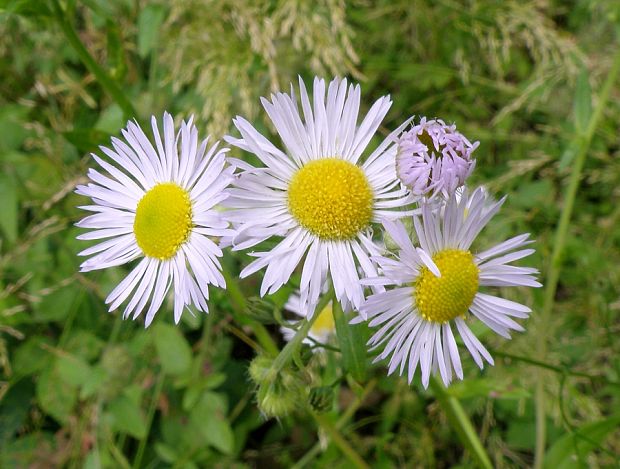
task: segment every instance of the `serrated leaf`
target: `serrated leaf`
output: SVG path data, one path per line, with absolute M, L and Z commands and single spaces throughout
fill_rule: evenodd
M 582 70 L 577 80 L 573 108 L 576 131 L 580 134 L 584 134 L 592 114 L 592 94 L 589 82 L 588 74 L 586 70 Z
M 165 11 L 163 5 L 147 5 L 140 13 L 138 19 L 138 51 L 140 56 L 144 58 L 150 54 L 156 43 L 159 33 L 159 29 L 165 16 Z
M 616 415 L 606 419 L 583 425 L 575 432 L 566 434 L 557 440 L 547 452 L 544 462 L 544 469 L 566 469 L 582 467 L 588 454 L 604 442 L 607 436 L 613 431 L 617 429 L 620 424 L 620 415 Z
M 189 370 L 192 356 L 190 348 L 185 338 L 178 328 L 164 323 L 158 323 L 153 328 L 153 336 L 156 348 L 163 371 L 168 374 L 177 375 L 181 374 Z
M 333 301 L 332 309 L 334 317 L 335 325 L 345 370 L 350 373 L 353 378 L 362 383 L 366 378 L 368 363 L 367 365 L 366 346 L 367 334 L 368 330 L 366 324 L 358 324 L 354 325 L 349 323 L 352 318 L 345 314 L 337 301 Z

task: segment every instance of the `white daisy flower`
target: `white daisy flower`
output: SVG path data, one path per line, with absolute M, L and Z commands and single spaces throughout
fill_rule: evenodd
M 108 162 L 94 154 L 93 158 L 107 173 L 107 176 L 94 169 L 88 171 L 91 184 L 77 186 L 76 193 L 92 198 L 93 205 L 79 207 L 94 213 L 78 222 L 77 226 L 93 230 L 77 237 L 83 240 L 104 240 L 78 254 L 91 257 L 80 265 L 83 272 L 117 266 L 142 258 L 140 262 L 108 296 L 106 300 L 111 312 L 129 299 L 122 316 L 137 318 L 151 300 L 144 320 L 147 327 L 151 322 L 172 285 L 174 293 L 174 319 L 177 324 L 185 307 L 193 305 L 199 310 L 208 312 L 208 284 L 225 287 L 219 260 L 223 251 L 209 238 L 230 235 L 228 224 L 214 207 L 228 196 L 225 190 L 232 179 L 233 168 L 225 168 L 225 155 L 227 148 L 217 149 L 218 143 L 207 149 L 208 138 L 198 145 L 198 132 L 191 120 L 182 123 L 180 131 L 176 135 L 171 114 L 164 113 L 163 142 L 154 116 L 151 121 L 155 142 L 155 148 L 137 124 L 131 121 L 122 132 L 126 142 L 112 137 L 112 148 L 100 148 L 114 163 Z
M 505 198 L 494 203 L 480 187 L 471 194 L 465 188 L 459 200 L 454 194 L 448 201 L 444 211 L 434 210 L 432 205 L 423 202 L 421 219 L 414 216 L 414 225 L 420 247 L 414 247 L 402 223 L 385 222 L 384 226 L 401 251 L 396 258 L 379 257 L 375 258 L 382 270 L 382 276 L 363 280 L 365 284 L 397 287 L 370 296 L 362 307 L 361 312 L 368 319 L 370 327 L 380 327 L 367 343 L 374 349 L 383 345 L 384 349 L 375 362 L 390 356 L 388 374 L 392 373 L 398 368 L 402 376 L 407 365 L 407 375 L 410 383 L 419 362 L 423 385 L 427 388 L 431 371 L 439 372 L 446 386 L 452 381 L 453 371 L 459 379 L 463 378 L 460 356 L 452 329 L 454 325 L 477 365 L 482 368 L 484 359 L 492 365 L 494 360 L 469 328 L 466 321 L 470 319 L 470 313 L 499 335 L 510 339 L 509 330 L 524 331 L 511 317 L 527 318 L 531 310 L 527 306 L 481 292 L 479 287 L 496 286 L 518 286 L 541 287 L 535 276 L 539 272 L 533 268 L 513 266 L 508 264 L 532 254 L 535 249 L 520 249 L 533 242 L 527 234 L 519 235 L 482 252 L 471 254 L 470 246 L 478 234 L 500 208 Z
M 316 313 L 318 316 L 311 327 L 306 338 L 302 341 L 312 347 L 317 343 L 322 344 L 328 344 L 331 338 L 335 337 L 336 333 L 335 325 L 332 308 L 332 301 L 329 301 L 325 307 L 321 311 Z M 284 306 L 284 309 L 293 313 L 301 318 L 307 317 L 308 311 L 304 310 L 300 301 L 300 295 L 297 293 L 292 293 Z M 281 327 L 280 329 L 286 341 L 292 340 L 295 335 L 296 331 L 289 327 Z
M 313 310 L 326 279 L 331 276 L 336 295 L 346 311 L 351 305 L 358 308 L 364 300 L 363 289 L 359 282 L 358 265 L 368 277 L 377 273 L 369 257 L 380 254 L 372 239 L 371 223 L 405 214 L 400 209 L 413 200 L 404 188 L 399 187 L 395 172 L 396 137 L 409 122 L 406 122 L 390 135 L 361 163 L 362 155 L 392 104 L 388 95 L 377 100 L 361 123 L 357 125 L 361 94 L 359 85 L 347 85 L 347 80 L 334 79 L 326 89 L 325 80 L 315 78 L 312 99 L 308 96 L 304 82 L 299 80 L 302 118 L 292 86 L 290 95 L 279 93 L 272 95 L 272 103 L 263 98 L 261 102 L 284 143 L 284 151 L 279 149 L 263 136 L 245 119 L 237 117 L 234 122 L 241 135 L 241 139 L 229 137 L 228 142 L 256 155 L 266 167 L 256 168 L 239 160 L 235 163 L 243 170 L 237 178 L 226 205 L 234 209 L 226 214 L 236 229 L 236 234 L 230 241 L 235 250 L 247 249 L 273 236 L 285 238 L 270 251 L 251 253 L 258 258 L 241 271 L 242 278 L 266 267 L 260 295 L 276 292 L 287 281 L 304 256 L 300 287 L 300 302 L 303 310 Z

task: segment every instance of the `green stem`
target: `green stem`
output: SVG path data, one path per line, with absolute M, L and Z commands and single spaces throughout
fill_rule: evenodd
M 373 389 L 374 389 L 377 383 L 377 379 L 371 379 L 368 383 L 361 394 L 356 399 L 345 411 L 340 417 L 334 427 L 339 430 L 346 425 Z M 310 462 L 321 452 L 321 446 L 318 442 L 290 469 L 300 469 L 310 464 Z
M 230 274 L 225 261 L 222 264 L 222 272 L 226 282 L 227 292 L 231 300 L 233 308 L 235 312 L 235 318 L 237 322 L 251 328 L 257 340 L 266 353 L 272 357 L 277 355 L 280 350 L 265 327 L 260 323 L 251 319 L 245 315 L 247 307 L 247 301 L 236 278 Z
M 620 70 L 620 50 L 615 58 L 599 96 L 598 104 L 588 123 L 585 133 L 580 140 L 580 144 L 570 176 L 569 184 L 566 190 L 563 208 L 555 233 L 552 254 L 545 287 L 543 305 L 539 321 L 536 347 L 538 357 L 546 357 L 547 351 L 548 323 L 553 307 L 562 264 L 562 257 L 575 200 L 581 177 L 582 171 L 593 136 L 609 100 L 611 90 Z M 536 443 L 534 467 L 538 469 L 542 468 L 546 442 L 546 424 L 544 378 L 541 374 L 538 378 L 536 388 Z
M 370 469 L 369 467 L 356 451 L 351 446 L 345 439 L 338 430 L 325 416 L 318 414 L 313 414 L 313 416 L 321 428 L 328 434 L 331 439 L 342 452 L 356 468 Z
M 310 318 L 304 319 L 300 327 L 297 331 L 295 335 L 286 345 L 274 360 L 268 374 L 268 382 L 272 382 L 276 378 L 278 374 L 287 364 L 292 358 L 293 354 L 299 347 L 305 337 L 306 337 L 312 326 L 318 317 L 320 312 L 324 309 L 331 299 L 331 294 L 327 294 L 322 297 L 317 306 L 314 313 Z
M 431 375 L 430 384 L 434 392 L 436 398 L 452 425 L 456 430 L 461 441 L 468 450 L 478 466 L 485 469 L 492 469 L 493 466 L 471 422 L 457 398 L 449 394 L 441 383 L 439 383 L 435 377 Z
M 593 380 L 605 378 L 602 376 L 598 376 L 580 372 L 574 371 L 569 368 L 554 365 L 544 362 L 527 357 L 512 354 L 495 350 L 489 352 L 494 356 L 498 356 L 529 364 L 538 367 L 546 369 L 565 375 L 585 378 Z M 605 381 L 609 384 L 616 384 L 615 382 Z
M 69 43 L 74 49 L 82 62 L 86 67 L 95 77 L 104 89 L 122 109 L 126 118 L 137 117 L 136 110 L 124 93 L 120 87 L 93 58 L 83 44 L 65 13 L 60 5 L 58 0 L 51 0 L 51 4 L 54 15 L 66 38 Z
M 141 465 L 147 442 L 149 438 L 150 431 L 159 398 L 163 388 L 164 380 L 164 372 L 160 370 L 153 394 L 153 397 L 148 410 L 146 422 L 146 430 L 144 438 L 140 442 L 133 465 L 133 469 L 138 469 Z

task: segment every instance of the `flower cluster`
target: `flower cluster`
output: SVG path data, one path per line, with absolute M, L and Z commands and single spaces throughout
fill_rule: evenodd
M 294 272 L 299 272 L 299 290 L 285 305 L 289 311 L 314 321 L 306 343 L 326 343 L 335 333 L 331 302 L 318 312 L 319 298 L 329 290 L 345 312 L 356 311 L 355 322 L 366 321 L 376 330 L 368 342 L 371 349 L 382 348 L 376 360 L 389 359 L 389 374 L 397 370 L 411 381 L 419 365 L 424 386 L 428 385 L 430 374 L 436 371 L 447 385 L 453 377 L 464 378 L 454 327 L 478 366 L 493 359 L 467 325 L 475 318 L 504 338 L 513 330 L 524 330 L 513 318 L 527 318 L 530 308 L 480 290 L 487 287 L 538 286 L 535 269 L 510 264 L 533 253 L 528 234 L 516 236 L 481 252 L 470 250 L 475 238 L 501 207 L 483 188 L 469 190 L 464 184 L 476 165 L 471 153 L 479 146 L 439 119 L 408 119 L 375 146 L 371 144 L 392 103 L 389 95 L 379 98 L 360 121 L 361 87 L 336 78 L 328 84 L 316 77 L 310 93 L 299 79 L 299 96 L 279 92 L 261 101 L 282 143 L 273 143 L 241 116 L 233 120 L 239 136 L 226 136 L 227 143 L 255 156 L 261 164 L 254 166 L 242 159 L 227 157 L 228 149 L 200 140 L 191 119 L 175 131 L 172 116 L 163 115 L 163 137 L 152 117 L 153 144 L 136 123 L 130 122 L 122 133 L 124 140 L 112 138 L 112 148 L 100 148 L 109 160 L 92 155 L 105 174 L 95 169 L 89 170 L 90 183 L 77 187 L 77 193 L 91 198 L 93 204 L 80 207 L 93 213 L 77 224 L 91 230 L 78 238 L 100 241 L 79 254 L 90 257 L 81 265 L 82 271 L 108 268 L 141 259 L 106 299 L 111 311 L 125 304 L 123 316 L 137 318 L 146 310 L 144 323 L 148 326 L 172 289 L 174 320 L 178 323 L 185 309 L 208 312 L 209 285 L 226 288 L 220 260 L 223 248 L 246 252 L 254 258 L 239 274 L 243 278 L 264 269 L 260 295 L 272 294 L 290 282 Z M 379 234 L 389 235 L 399 251 L 388 252 Z M 414 237 L 399 219 L 412 218 Z M 295 334 L 290 329 L 282 328 L 287 340 Z

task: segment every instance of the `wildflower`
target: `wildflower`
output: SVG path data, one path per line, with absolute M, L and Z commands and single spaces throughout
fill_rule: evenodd
M 391 105 L 388 95 L 376 101 L 362 122 L 357 126 L 360 101 L 360 86 L 347 85 L 347 80 L 334 79 L 326 89 L 324 80 L 315 78 L 312 101 L 301 79 L 299 83 L 303 121 L 292 89 L 290 94 L 276 93 L 270 102 L 263 98 L 261 102 L 284 143 L 284 151 L 276 147 L 243 118 L 237 117 L 234 122 L 241 135 L 240 139 L 229 137 L 228 142 L 256 155 L 266 167 L 256 168 L 244 162 L 236 162 L 241 170 L 226 205 L 232 208 L 227 214 L 237 233 L 231 240 L 234 250 L 247 249 L 272 237 L 283 237 L 271 251 L 251 253 L 258 258 L 241 271 L 241 278 L 266 268 L 261 288 L 261 295 L 275 292 L 288 281 L 293 271 L 304 257 L 300 288 L 300 307 L 307 311 L 315 307 L 326 279 L 331 277 L 336 296 L 345 309 L 360 306 L 364 300 L 363 289 L 359 282 L 358 265 L 369 277 L 377 274 L 370 257 L 379 253 L 371 238 L 371 223 L 402 215 L 402 208 L 412 200 L 405 189 L 396 187 L 394 136 L 402 131 L 407 122 L 389 136 L 361 163 L 362 155 Z
M 475 161 L 472 157 L 472 153 L 478 147 L 479 142 L 471 143 L 467 138 L 457 131 L 455 125 L 448 126 L 440 119 L 427 120 L 423 116 L 419 124 L 414 126 L 400 137 L 396 162 L 398 176 L 404 185 L 410 189 L 414 195 L 432 197 L 440 193 L 448 198 L 458 187 L 462 186 L 475 167 Z
M 414 217 L 414 227 L 421 247 L 414 247 L 402 223 L 385 221 L 384 226 L 400 249 L 397 259 L 382 257 L 376 258 L 384 276 L 364 280 L 369 285 L 393 285 L 397 288 L 370 296 L 361 308 L 362 316 L 367 318 L 371 327 L 380 327 L 367 343 L 374 349 L 383 345 L 384 349 L 375 362 L 390 356 L 388 374 L 392 373 L 398 368 L 401 376 L 408 363 L 407 374 L 410 383 L 419 362 L 421 370 L 423 386 L 427 387 L 431 370 L 438 370 L 444 383 L 450 384 L 454 372 L 459 379 L 463 378 L 460 356 L 452 329 L 454 325 L 477 365 L 482 369 L 484 360 L 493 365 L 492 357 L 468 327 L 467 322 L 473 315 L 496 333 L 510 339 L 509 330 L 523 331 L 523 327 L 511 318 L 527 318 L 531 310 L 522 304 L 481 292 L 479 287 L 496 286 L 541 286 L 534 276 L 539 272 L 533 268 L 508 265 L 512 262 L 532 254 L 535 249 L 520 249 L 532 242 L 527 234 L 519 235 L 482 252 L 472 254 L 470 246 L 478 234 L 499 209 L 505 199 L 498 202 L 492 202 L 480 187 L 471 194 L 464 189 L 459 199 L 454 195 L 449 198 L 443 213 L 434 209 L 430 203 L 422 203 L 422 218 Z
M 88 176 L 92 182 L 77 187 L 76 193 L 90 197 L 94 203 L 80 208 L 95 213 L 82 219 L 76 226 L 93 230 L 77 237 L 83 240 L 105 240 L 80 252 L 81 256 L 92 256 L 80 265 L 83 272 L 117 266 L 141 258 L 140 262 L 109 294 L 106 300 L 111 312 L 129 299 L 122 316 L 137 318 L 150 300 L 145 320 L 147 328 L 161 306 L 170 287 L 174 290 L 174 320 L 178 323 L 185 307 L 192 305 L 201 311 L 208 312 L 208 284 L 225 287 L 219 259 L 223 253 L 210 237 L 229 235 L 228 224 L 213 207 L 228 197 L 225 189 L 231 181 L 233 169 L 224 167 L 226 149 L 217 149 L 217 143 L 207 150 L 208 138 L 198 145 L 198 132 L 191 120 L 182 123 L 180 131 L 176 135 L 171 114 L 164 113 L 163 141 L 154 116 L 151 121 L 155 142 L 155 148 L 137 124 L 130 121 L 122 133 L 126 142 L 116 138 L 111 139 L 113 148 L 100 148 L 114 163 L 108 162 L 93 154 L 93 159 L 109 174 L 105 175 L 94 169 L 89 169 Z

